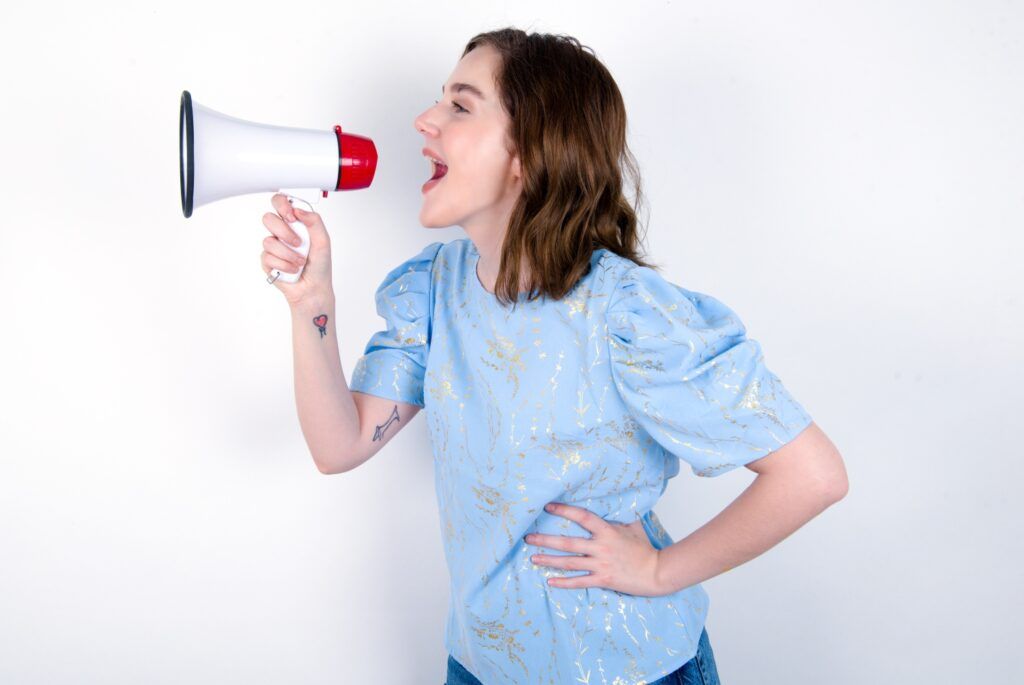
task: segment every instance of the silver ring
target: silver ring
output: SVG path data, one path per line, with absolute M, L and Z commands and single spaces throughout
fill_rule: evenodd
M 272 278 L 271 278 L 268 273 L 267 279 L 266 279 L 269 284 L 273 284 L 280 276 L 281 271 L 278 271 L 277 275 L 276 275 Z

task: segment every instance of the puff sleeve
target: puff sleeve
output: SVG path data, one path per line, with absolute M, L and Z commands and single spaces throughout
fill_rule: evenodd
M 746 328 L 736 313 L 716 298 L 669 283 L 650 267 L 632 266 L 623 275 L 609 299 L 607 313 L 608 341 L 612 378 L 628 410 L 644 430 L 671 455 L 687 461 L 697 476 L 714 477 L 764 456 L 790 441 L 811 423 L 812 419 L 765 364 L 760 343 L 746 336 Z M 671 459 L 665 475 L 670 478 L 679 473 L 678 459 Z
M 433 262 L 443 243 L 435 241 L 390 271 L 375 291 L 376 311 L 386 321 L 386 328 L 373 334 L 365 347 L 364 353 L 355 364 L 349 385 L 351 390 L 424 407 L 423 387 L 430 336 L 430 324 L 433 298 L 432 279 Z

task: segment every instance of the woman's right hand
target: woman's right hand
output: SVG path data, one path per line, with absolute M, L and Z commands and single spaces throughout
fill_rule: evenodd
M 283 292 L 290 306 L 295 307 L 305 301 L 333 293 L 330 239 L 319 214 L 293 207 L 284 194 L 277 193 L 270 200 L 277 213 L 268 213 L 263 216 L 263 224 L 272 233 L 263 242 L 264 250 L 261 254 L 261 264 L 268 277 L 273 269 L 293 274 L 299 270 L 299 265 L 303 266 L 302 274 L 295 283 L 289 283 L 278 278 L 273 284 Z M 299 219 L 307 227 L 310 243 L 308 257 L 304 257 L 286 244 L 297 245 L 299 237 L 287 223 Z

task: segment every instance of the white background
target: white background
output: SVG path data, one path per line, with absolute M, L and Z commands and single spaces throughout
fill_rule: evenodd
M 345 130 L 374 138 L 381 159 L 374 184 L 365 191 L 333 194 L 318 206 L 332 237 L 342 364 L 347 377 L 370 335 L 381 326 L 372 295 L 386 272 L 431 241 L 464 237 L 462 229 L 424 230 L 417 218 L 427 169 L 412 119 L 434 101 L 472 34 L 506 25 L 576 36 L 608 66 L 622 91 L 650 210 L 647 247 L 669 281 L 721 298 L 741 316 L 772 368 L 840 448 L 850 476 L 849 496 L 767 553 L 704 584 L 711 597 L 708 630 L 724 683 L 1012 683 L 1024 678 L 1016 641 L 1023 634 L 1020 531 L 1022 339 L 1021 229 L 1024 224 L 1024 10 L 1019 2 L 781 2 L 251 3 L 23 4 L 5 10 L 2 71 L 3 201 L 0 315 L 0 681 L 7 683 L 441 683 L 447 587 L 426 425 L 420 418 L 364 467 L 340 476 L 320 475 L 309 455 L 295 414 L 289 308 L 258 264 L 271 193 L 230 198 L 181 215 L 178 172 L 178 119 L 181 90 L 221 113 L 276 125 Z M 656 509 L 677 541 L 714 515 L 755 478 L 746 468 L 715 479 L 696 478 L 685 466 Z

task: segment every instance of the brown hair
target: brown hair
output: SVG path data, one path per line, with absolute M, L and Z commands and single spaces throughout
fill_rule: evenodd
M 591 49 L 570 36 L 526 32 L 508 27 L 475 35 L 465 47 L 462 57 L 480 45 L 491 45 L 502 58 L 495 79 L 501 103 L 512 120 L 505 140 L 509 153 L 520 157 L 524 188 L 513 209 L 502 248 L 495 293 L 500 304 L 515 304 L 518 295 L 520 266 L 524 262 L 530 266 L 529 301 L 543 295 L 557 300 L 562 299 L 589 270 L 593 251 L 603 247 L 644 267 L 661 268 L 640 258 L 637 213 L 643 197 L 637 163 L 626 143 L 626 113 L 621 94 L 612 76 Z M 636 204 L 631 206 L 623 195 L 623 171 L 628 173 L 636 190 Z

